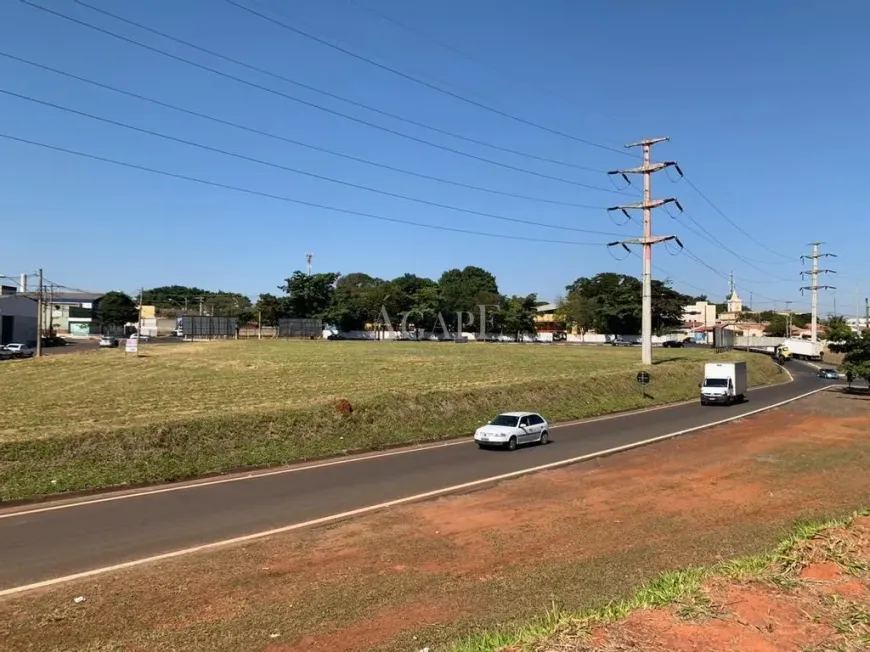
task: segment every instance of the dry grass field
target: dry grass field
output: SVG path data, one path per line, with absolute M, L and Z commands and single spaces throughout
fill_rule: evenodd
M 166 481 L 254 466 L 261 466 L 468 434 L 478 423 L 505 409 L 539 410 L 552 420 L 572 419 L 685 399 L 695 394 L 702 363 L 716 354 L 698 350 L 657 350 L 648 397 L 642 397 L 635 382 L 640 352 L 634 348 L 432 343 L 233 341 L 144 347 L 140 358 L 114 349 L 0 365 L 0 384 L 16 395 L 0 412 L 0 501 L 99 487 Z M 782 372 L 765 357 L 734 353 L 717 357 L 749 359 L 750 384 L 761 385 L 785 380 Z M 338 414 L 335 406 L 341 398 L 351 403 L 352 414 Z

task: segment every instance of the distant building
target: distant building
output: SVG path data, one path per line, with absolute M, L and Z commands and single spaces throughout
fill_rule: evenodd
M 716 305 L 707 301 L 696 301 L 695 303 L 683 307 L 683 325 L 685 329 L 690 330 L 714 326 L 718 320 L 717 310 Z
M 761 337 L 765 336 L 765 329 L 768 324 L 752 322 L 738 322 L 740 321 L 726 324 L 724 328 L 728 330 L 734 331 L 735 335 L 739 336 L 754 337 Z
M 565 330 L 565 324 L 559 321 L 556 314 L 559 306 L 555 303 L 547 303 L 537 307 L 537 314 L 535 317 L 535 323 L 537 332 L 542 333 L 546 333 Z
M 35 345 L 37 338 L 37 317 L 38 311 L 36 301 L 21 295 L 14 291 L 8 291 L 5 286 L 0 296 L 0 345 L 15 343 Z
M 76 293 L 44 292 L 43 297 L 43 327 L 45 331 L 52 330 L 58 335 L 83 336 L 100 334 L 97 317 L 100 302 L 104 295 L 92 293 Z M 28 292 L 25 296 L 33 300 L 37 300 L 37 293 Z

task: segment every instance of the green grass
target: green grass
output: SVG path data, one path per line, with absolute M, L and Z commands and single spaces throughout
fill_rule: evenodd
M 853 513 L 850 517 L 797 523 L 789 534 L 770 552 L 748 556 L 706 567 L 697 567 L 665 573 L 645 584 L 628 599 L 610 602 L 602 607 L 579 613 L 570 613 L 558 609 L 555 604 L 536 620 L 513 630 L 486 632 L 463 639 L 451 646 L 451 652 L 498 652 L 509 649 L 514 652 L 548 649 L 546 641 L 573 640 L 584 637 L 592 627 L 621 621 L 635 610 L 676 606 L 675 613 L 682 618 L 702 618 L 715 615 L 717 608 L 701 592 L 703 581 L 715 578 L 741 582 L 753 581 L 768 582 L 783 589 L 795 588 L 799 583 L 798 573 L 814 556 L 837 563 L 848 572 L 868 572 L 867 565 L 858 558 L 857 549 L 843 550 L 844 543 L 840 538 L 824 536 L 830 530 L 849 526 L 856 516 L 870 516 L 870 509 Z M 858 625 L 863 628 L 870 626 L 870 616 L 865 608 L 850 604 L 847 616 L 834 625 L 842 633 L 852 633 Z M 862 628 L 861 641 L 870 644 L 870 639 Z M 820 544 L 822 550 L 810 552 L 811 544 Z
M 94 488 L 175 480 L 248 467 L 265 466 L 469 434 L 478 425 L 502 410 L 531 409 L 555 422 L 694 398 L 705 360 L 748 359 L 751 386 L 785 381 L 785 375 L 765 356 L 684 350 L 657 350 L 647 397 L 642 397 L 634 378 L 640 367 L 638 350 L 607 347 L 553 347 L 529 345 L 243 341 L 143 347 L 145 355 L 137 357 L 115 350 L 44 358 L 0 366 L 0 383 L 16 395 L 0 413 L 0 502 Z M 350 401 L 354 413 L 342 417 L 334 407 L 339 398 Z

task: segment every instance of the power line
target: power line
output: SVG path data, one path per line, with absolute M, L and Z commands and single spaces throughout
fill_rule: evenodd
M 166 39 L 231 63 L 305 89 L 396 120 L 475 144 L 523 157 L 572 168 L 595 172 L 603 172 L 603 170 L 557 160 L 493 144 L 418 122 L 318 88 L 184 40 L 100 8 L 78 2 L 87 8 Z M 25 4 L 68 21 L 198 68 L 282 97 L 306 106 L 404 138 L 439 149 L 522 172 L 541 176 L 540 174 L 471 154 L 413 136 L 298 98 L 173 54 L 56 11 L 33 3 L 28 0 L 19 0 Z M 624 192 L 585 184 L 579 184 L 583 187 L 609 192 Z M 544 174 L 544 178 L 568 182 L 564 179 Z
M 518 122 L 589 146 L 623 155 L 631 156 L 622 150 L 572 135 L 520 117 L 471 99 L 393 68 L 380 63 L 319 37 L 267 15 L 233 0 L 224 0 L 229 4 L 289 31 L 373 66 L 453 98 Z M 80 4 L 88 5 L 80 0 L 74 0 Z
M 603 246 L 603 243 L 554 240 L 468 230 L 429 224 L 335 207 L 263 192 L 223 183 L 157 169 L 48 144 L 3 133 L 0 133 L 1 138 L 68 154 L 177 179 L 262 197 L 334 212 L 424 228 L 481 236 L 542 243 L 581 246 Z M 607 235 L 607 232 L 590 232 Z
M 656 269 L 675 281 L 679 281 L 680 284 L 692 287 L 709 297 L 714 294 L 707 289 L 703 288 L 692 283 L 676 277 L 667 270 L 658 265 L 654 264 L 652 267 Z M 691 258 L 719 276 L 728 279 L 729 275 L 722 272 L 711 266 L 702 260 L 696 257 L 684 247 L 683 252 L 687 254 Z M 768 300 L 769 303 L 783 303 L 785 300 L 772 298 L 765 295 L 753 292 L 754 295 Z M 633 251 L 630 253 L 635 256 L 640 257 Z
M 690 179 L 686 178 L 686 183 L 720 215 L 736 229 L 748 238 L 763 248 L 770 252 L 787 260 L 792 261 L 794 260 L 792 256 L 788 256 L 777 251 L 771 248 L 769 244 L 764 243 L 758 240 L 748 232 L 741 227 L 709 199 Z
M 693 233 L 719 247 L 728 253 L 760 272 L 775 279 L 774 281 L 755 281 L 759 283 L 774 283 L 778 281 L 787 282 L 792 281 L 783 277 L 774 275 L 767 271 L 762 269 L 756 265 L 749 259 L 739 254 L 715 237 L 696 220 L 690 215 L 688 215 L 689 219 L 702 231 L 695 230 L 690 224 L 682 223 L 684 227 L 688 228 Z
M 365 5 L 357 0 L 346 0 L 351 4 L 362 10 L 379 17 L 383 20 L 393 24 L 411 33 L 419 35 L 433 43 L 466 59 L 484 66 L 497 73 L 536 89 L 577 108 L 584 109 L 588 108 L 581 105 L 577 102 L 566 96 L 556 92 L 552 89 L 534 83 L 503 68 L 494 65 L 445 42 L 433 36 L 425 30 L 407 24 L 374 8 Z
M 372 161 L 261 130 L 175 105 L 126 90 L 25 59 L 0 51 L 0 56 L 85 83 L 159 106 L 248 132 L 357 162 L 403 174 L 477 191 L 531 201 L 594 210 L 604 210 L 604 207 L 569 202 L 508 192 L 429 175 Z
M 330 177 L 233 152 L 132 125 L 17 93 L 0 88 L 0 93 L 112 125 L 208 151 L 259 164 L 289 172 L 382 195 L 458 212 L 511 222 L 575 232 L 603 235 L 620 235 L 616 234 L 516 218 L 450 205 L 383 190 Z
M 714 273 L 727 280 L 730 280 L 731 275 L 725 273 L 713 267 L 705 261 L 697 256 L 689 249 L 684 247 L 683 252 L 690 257 L 689 258 L 703 266 Z M 778 302 L 783 301 L 755 292 L 759 296 L 768 299 L 774 302 Z M 744 282 L 751 284 L 757 284 L 757 281 L 746 281 L 744 278 Z

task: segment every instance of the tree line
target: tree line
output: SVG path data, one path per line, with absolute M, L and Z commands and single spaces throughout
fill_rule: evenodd
M 457 328 L 457 313 L 474 315 L 474 325 L 460 324 L 470 331 L 480 331 L 480 306 L 486 306 L 487 330 L 520 336 L 535 333 L 538 309 L 543 303 L 535 293 L 524 296 L 501 294 L 494 274 L 475 265 L 447 270 L 437 280 L 408 273 L 389 280 L 359 272 L 344 274 L 329 272 L 310 274 L 297 270 L 275 288 L 280 292 L 260 294 L 255 302 L 241 294 L 177 285 L 157 287 L 143 291 L 143 304 L 155 306 L 162 314 L 197 314 L 234 317 L 242 324 L 259 322 L 266 326 L 277 326 L 281 318 L 302 318 L 319 319 L 344 331 L 361 330 L 370 325 L 381 326 L 385 311 L 395 329 L 403 318 L 417 330 L 434 331 L 445 326 L 452 332 Z M 591 277 L 580 277 L 565 288 L 564 296 L 557 300 L 554 327 L 558 330 L 578 329 L 608 334 L 636 334 L 641 328 L 641 282 L 635 277 L 614 273 L 601 273 Z M 662 281 L 652 281 L 653 327 L 659 333 L 671 331 L 681 326 L 683 306 L 697 299 L 678 292 Z M 105 325 L 119 325 L 137 320 L 136 301 L 122 292 L 110 292 L 102 299 L 100 314 Z

